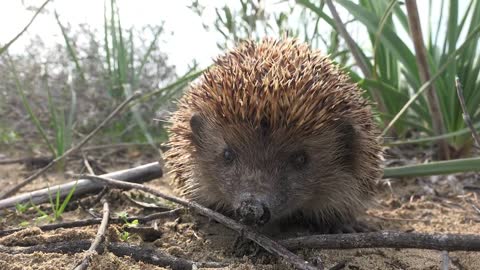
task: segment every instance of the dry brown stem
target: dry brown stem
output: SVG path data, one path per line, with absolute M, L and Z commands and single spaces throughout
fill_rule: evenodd
M 410 30 L 415 49 L 417 62 L 422 83 L 424 83 L 430 80 L 430 75 L 423 38 L 416 2 L 416 0 L 406 0 L 407 13 L 409 22 Z M 426 92 L 427 99 L 428 99 L 429 110 L 432 117 L 433 128 L 436 135 L 440 135 L 444 133 L 445 129 L 439 103 L 438 95 L 434 86 L 430 85 Z M 438 141 L 439 147 L 439 158 L 444 160 L 449 159 L 449 150 L 447 141 L 443 139 Z

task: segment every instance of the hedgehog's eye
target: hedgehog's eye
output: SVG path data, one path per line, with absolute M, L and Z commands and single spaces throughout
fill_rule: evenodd
M 228 164 L 232 163 L 235 158 L 235 153 L 229 148 L 225 148 L 223 152 L 223 157 L 226 163 Z
M 292 156 L 291 154 L 290 161 L 292 164 L 296 169 L 300 169 L 304 167 L 307 163 L 308 162 L 308 158 L 306 153 L 302 151 L 294 154 Z

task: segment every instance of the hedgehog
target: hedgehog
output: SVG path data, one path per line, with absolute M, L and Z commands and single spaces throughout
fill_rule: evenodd
M 359 214 L 365 210 L 375 193 L 375 183 L 381 176 L 382 151 L 371 105 L 363 96 L 364 91 L 351 81 L 346 73 L 319 51 L 312 49 L 306 44 L 291 38 L 278 39 L 266 38 L 259 41 L 244 41 L 234 49 L 217 58 L 198 80 L 189 87 L 178 103 L 178 108 L 172 115 L 169 131 L 169 149 L 165 154 L 167 166 L 172 174 L 172 185 L 178 194 L 203 205 L 225 213 L 248 225 L 280 224 L 287 220 L 301 220 L 330 232 L 351 232 L 356 230 Z

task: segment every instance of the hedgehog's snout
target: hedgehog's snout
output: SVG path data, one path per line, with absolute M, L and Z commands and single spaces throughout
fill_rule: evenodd
M 239 207 L 236 209 L 236 213 L 239 218 L 241 222 L 247 225 L 262 225 L 266 223 L 270 220 L 270 215 L 271 217 L 270 211 L 266 204 L 259 201 L 255 199 L 248 199 L 241 202 Z

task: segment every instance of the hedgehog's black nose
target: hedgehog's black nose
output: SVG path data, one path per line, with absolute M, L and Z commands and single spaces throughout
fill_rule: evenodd
M 270 220 L 270 211 L 266 205 L 257 200 L 253 199 L 249 199 L 244 201 L 240 204 L 240 207 L 236 209 L 236 213 L 240 218 L 241 222 L 247 225 L 251 225 L 255 224 L 258 225 L 262 225 L 266 223 Z

